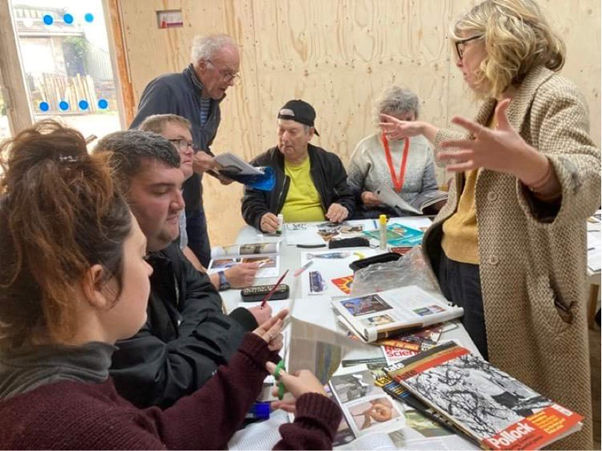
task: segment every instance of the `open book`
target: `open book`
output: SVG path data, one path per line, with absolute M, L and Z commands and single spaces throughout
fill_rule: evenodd
M 401 384 L 415 396 L 447 418 L 456 426 L 487 449 L 539 449 L 581 428 L 582 416 L 567 409 L 542 396 L 524 384 L 454 342 L 447 342 L 384 369 L 390 377 Z
M 227 152 L 226 153 L 222 153 L 215 156 L 215 160 L 221 167 L 218 171 L 226 176 L 239 175 L 262 175 L 263 173 L 261 170 L 249 164 L 234 154 Z
M 441 201 L 446 201 L 448 196 L 447 192 L 436 190 L 422 193 L 417 196 L 411 204 L 407 202 L 402 198 L 387 184 L 382 184 L 375 192 L 378 199 L 384 204 L 397 209 L 419 215 L 429 215 L 436 214 L 437 210 L 433 208 L 429 208 Z
M 332 301 L 333 307 L 349 330 L 362 339 L 368 342 L 372 342 L 396 335 L 407 330 L 424 327 L 457 318 L 463 315 L 463 309 L 450 304 L 443 298 L 430 294 L 416 286 L 397 288 L 377 293 Z
M 279 274 L 279 242 L 262 242 L 258 243 L 252 243 L 213 248 L 212 253 L 212 259 L 208 268 L 208 273 L 213 273 L 225 270 L 239 263 L 249 263 L 258 262 L 260 266 L 256 275 L 257 278 L 277 277 Z

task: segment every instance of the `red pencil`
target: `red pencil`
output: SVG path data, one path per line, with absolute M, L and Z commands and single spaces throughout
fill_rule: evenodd
M 273 287 L 266 295 L 261 302 L 260 307 L 263 308 L 267 302 L 271 297 L 275 291 L 282 282 L 288 272 L 288 270 L 286 270 L 280 277 L 277 282 Z

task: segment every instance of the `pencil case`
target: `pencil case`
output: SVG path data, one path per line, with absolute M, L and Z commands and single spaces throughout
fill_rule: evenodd
M 402 257 L 399 253 L 390 252 L 386 253 L 380 254 L 374 256 L 354 261 L 348 265 L 354 272 L 358 270 L 377 263 L 384 263 L 392 261 L 396 261 Z
M 345 238 L 336 240 L 330 239 L 328 248 L 332 249 L 336 248 L 355 247 L 369 247 L 369 240 L 365 238 L 361 237 L 354 237 L 350 238 Z

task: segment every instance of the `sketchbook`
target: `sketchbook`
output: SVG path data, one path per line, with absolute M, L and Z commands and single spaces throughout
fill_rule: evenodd
M 409 203 L 406 201 L 387 184 L 382 184 L 375 192 L 376 196 L 382 203 L 391 207 L 397 208 L 403 211 L 419 215 L 432 215 L 438 212 L 433 208 L 428 208 L 441 201 L 446 201 L 448 196 L 446 192 L 438 190 L 431 191 L 419 194 L 413 202 Z
M 538 449 L 581 429 L 582 416 L 549 400 L 514 378 L 454 342 L 448 342 L 385 368 L 387 374 L 402 385 L 416 397 L 448 419 L 459 429 L 487 449 Z
M 262 242 L 220 247 L 215 247 L 212 251 L 212 259 L 208 268 L 208 273 L 213 273 L 225 270 L 235 265 L 242 263 L 251 263 L 256 262 L 261 264 L 255 278 L 266 278 L 277 277 L 279 274 L 280 261 L 279 252 L 279 242 Z
M 449 304 L 444 298 L 430 294 L 416 286 L 412 285 L 357 297 L 332 300 L 333 308 L 351 332 L 366 342 L 372 342 L 390 337 L 412 329 L 417 329 L 458 318 L 463 315 L 463 309 L 454 305 Z

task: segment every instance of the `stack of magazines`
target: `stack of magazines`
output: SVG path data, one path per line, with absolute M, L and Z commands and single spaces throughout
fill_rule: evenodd
M 539 449 L 581 429 L 583 417 L 576 413 L 549 400 L 514 378 L 454 342 L 447 342 L 383 369 L 393 381 L 383 387 L 387 393 L 414 406 L 421 402 L 424 406 L 420 411 L 459 432 L 485 449 Z M 394 384 L 400 384 L 406 391 L 396 388 Z

